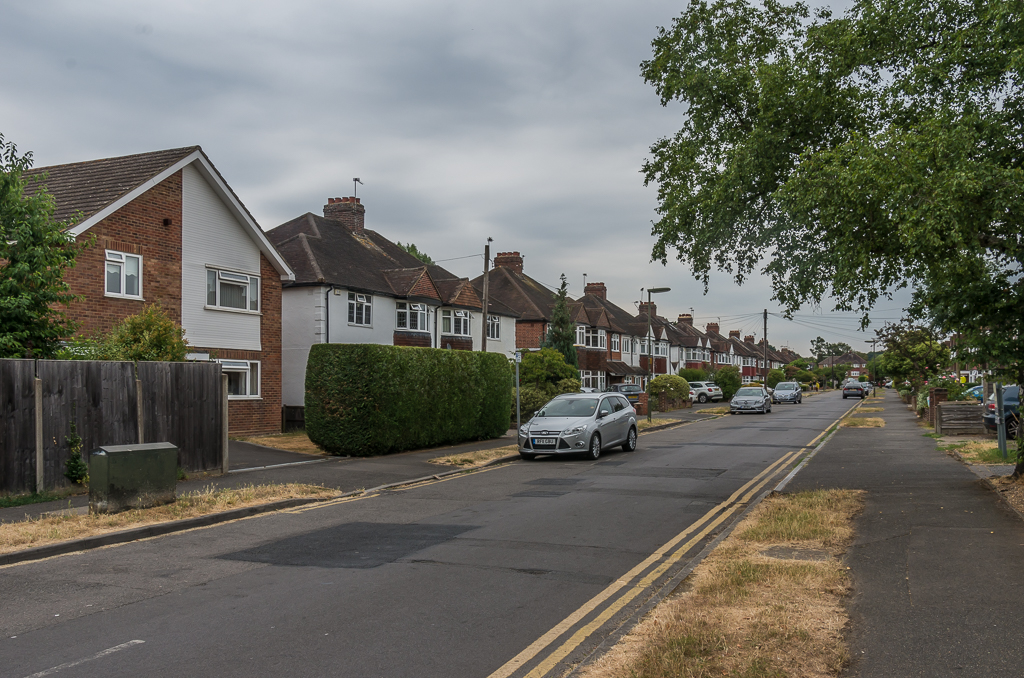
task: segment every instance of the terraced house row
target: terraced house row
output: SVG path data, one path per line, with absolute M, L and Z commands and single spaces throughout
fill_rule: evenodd
M 45 186 L 56 202 L 55 218 L 69 221 L 69 235 L 88 246 L 66 279 L 79 299 L 68 312 L 86 334 L 106 333 L 120 320 L 156 302 L 184 328 L 195 361 L 216 361 L 228 376 L 230 433 L 241 434 L 279 431 L 285 413 L 301 418 L 307 355 L 316 343 L 370 343 L 498 352 L 511 357 L 517 349 L 537 348 L 548 330 L 555 301 L 555 292 L 523 273 L 523 257 L 517 252 L 498 253 L 489 276 L 488 308 L 483 309 L 483 276 L 470 280 L 419 260 L 383 235 L 365 227 L 365 207 L 357 197 L 328 198 L 320 213 L 305 213 L 269 230 L 259 224 L 200 147 L 195 146 L 32 169 L 26 176 L 28 193 Z M 674 323 L 658 315 L 656 305 L 640 304 L 635 314 L 608 301 L 604 283 L 587 284 L 584 295 L 569 304 L 576 325 L 579 363 L 584 386 L 599 388 L 622 382 L 644 384 L 651 376 L 677 372 L 681 367 L 738 366 L 746 383 L 757 378 L 764 366 L 762 347 L 734 331 L 723 337 L 714 323 L 698 331 L 689 315 L 680 315 Z M 768 368 L 788 363 L 787 356 L 768 351 Z

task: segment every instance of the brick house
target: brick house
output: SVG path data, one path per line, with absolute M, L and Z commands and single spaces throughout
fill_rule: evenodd
M 377 232 L 365 228 L 365 207 L 357 197 L 329 198 L 321 216 L 308 212 L 273 229 L 267 234 L 296 273 L 283 287 L 283 398 L 290 415 L 304 406 L 306 364 L 311 345 L 319 343 L 366 343 L 471 350 L 479 350 L 487 332 L 487 350 L 511 356 L 515 350 L 516 312 L 491 297 L 487 316 L 482 315 L 482 299 L 472 283 L 436 265 L 427 265 Z
M 835 365 L 849 365 L 849 369 L 842 375 L 837 374 L 835 378 L 868 376 L 867 366 L 868 361 L 865 357 L 855 352 L 850 351 L 840 356 L 829 356 L 818 362 L 818 367 L 825 368 L 829 368 Z
M 493 261 L 494 267 L 488 274 L 489 300 L 496 301 L 517 315 L 515 322 L 515 348 L 539 348 L 542 340 L 546 336 L 556 298 L 555 292 L 527 275 L 523 271 L 523 257 L 518 251 L 497 253 Z M 471 280 L 476 289 L 482 289 L 483 275 Z
M 680 343 L 682 354 L 681 367 L 689 369 L 709 370 L 713 367 L 712 356 L 713 348 L 709 337 L 694 326 L 692 314 L 679 314 L 675 326 L 680 334 Z
M 84 298 L 70 307 L 69 316 L 81 324 L 82 335 L 104 334 L 125 317 L 140 313 L 146 305 L 157 303 L 185 329 L 192 359 L 218 361 L 229 378 L 229 425 L 231 434 L 269 433 L 281 430 L 281 282 L 293 278 L 291 269 L 199 146 L 38 168 L 25 173 L 30 190 L 44 184 L 56 201 L 55 219 L 66 220 L 81 217 L 68 230 L 80 242 L 90 242 L 66 277 L 72 292 Z
M 635 319 L 630 313 L 607 300 L 607 289 L 603 281 L 586 284 L 583 297 L 569 304 L 570 316 L 576 324 L 576 346 L 582 385 L 603 390 L 613 383 L 633 383 L 640 384 L 645 373 L 640 365 L 639 342 L 634 330 Z

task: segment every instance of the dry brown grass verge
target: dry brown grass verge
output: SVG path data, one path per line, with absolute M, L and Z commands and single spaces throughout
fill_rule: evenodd
M 314 455 L 323 455 L 327 453 L 309 440 L 307 433 L 303 431 L 243 438 L 242 441 L 282 450 Z
M 1009 504 L 1019 513 L 1024 515 L 1024 479 L 1013 480 L 1010 475 L 1005 477 L 993 478 L 991 480 L 996 489 Z
M 707 408 L 700 410 L 701 413 L 710 414 L 727 414 L 730 412 L 730 408 L 727 404 L 726 406 Z
M 582 678 L 709 678 L 716 675 L 749 678 L 814 678 L 837 675 L 849 658 L 842 634 L 847 618 L 842 602 L 850 587 L 845 567 L 837 560 L 852 539 L 852 518 L 862 509 L 863 491 L 826 490 L 768 497 L 737 527 L 736 531 L 697 568 L 684 585 L 688 588 L 658 606 L 606 655 L 583 671 Z
M 884 411 L 884 407 L 874 407 L 870 406 L 866 407 L 863 406 L 855 410 L 859 413 L 875 413 Z
M 27 520 L 22 522 L 0 524 L 0 554 L 48 544 L 98 535 L 136 527 L 194 517 L 286 499 L 304 497 L 329 497 L 339 494 L 337 490 L 320 486 L 291 483 L 285 484 L 248 486 L 231 489 L 204 489 L 179 496 L 176 503 L 147 509 L 130 510 L 115 514 L 100 514 L 53 516 Z
M 649 424 L 646 418 L 638 419 L 637 423 L 639 432 L 655 426 L 662 426 L 680 423 L 681 419 L 663 418 L 654 418 Z
M 881 428 L 885 426 L 885 422 L 884 419 L 877 417 L 859 417 L 852 416 L 843 418 L 840 425 L 843 427 L 872 427 Z
M 471 468 L 482 465 L 490 461 L 513 454 L 517 453 L 518 449 L 516 445 L 509 445 L 496 448 L 448 455 L 427 460 L 431 463 Z
M 956 443 L 949 445 L 941 445 L 942 449 L 949 450 L 955 450 L 965 463 L 978 465 L 989 464 L 1003 464 L 1014 463 L 1015 453 L 1013 441 L 1008 442 L 1008 459 L 1004 461 L 998 449 L 998 443 L 994 440 L 971 440 L 963 443 Z

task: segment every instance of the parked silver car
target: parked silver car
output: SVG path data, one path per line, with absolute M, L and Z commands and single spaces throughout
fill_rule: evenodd
M 802 392 L 801 385 L 796 382 L 779 382 L 776 386 L 772 394 L 772 402 L 776 404 L 780 404 L 784 402 L 790 402 L 798 404 L 802 403 Z
M 730 414 L 738 414 L 744 412 L 754 412 L 758 411 L 764 414 L 771 412 L 771 397 L 767 390 L 761 386 L 754 387 L 744 387 L 740 388 L 730 401 Z
M 705 403 L 710 400 L 714 403 L 723 398 L 722 390 L 713 382 L 702 382 L 695 381 L 689 382 L 691 397 L 701 403 Z
M 520 428 L 518 437 L 519 453 L 523 459 L 530 460 L 541 454 L 560 454 L 583 453 L 590 459 L 599 459 L 602 450 L 620 444 L 625 451 L 636 450 L 638 428 L 634 409 L 623 395 L 615 393 L 587 394 L 575 393 L 557 396 L 537 412 L 534 417 Z

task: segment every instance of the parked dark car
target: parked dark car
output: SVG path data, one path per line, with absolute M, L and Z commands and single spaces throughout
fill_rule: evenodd
M 848 382 L 843 387 L 842 393 L 843 395 L 843 399 L 850 397 L 858 397 L 862 399 L 866 397 L 867 390 L 862 382 Z
M 639 395 L 644 391 L 639 385 L 633 384 L 612 384 L 608 389 L 609 392 L 615 392 L 623 394 L 631 404 L 636 404 L 639 400 Z
M 796 382 L 779 382 L 772 393 L 772 402 L 776 404 L 780 404 L 784 402 L 790 402 L 798 404 L 802 403 L 802 390 L 800 384 Z
M 1003 394 L 1004 416 L 1006 435 L 1008 439 L 1015 439 L 1019 431 L 1020 426 L 1019 399 L 1019 385 L 1006 386 Z M 988 398 L 983 415 L 983 422 L 986 429 L 991 432 L 997 432 L 996 419 L 996 410 L 995 393 Z

